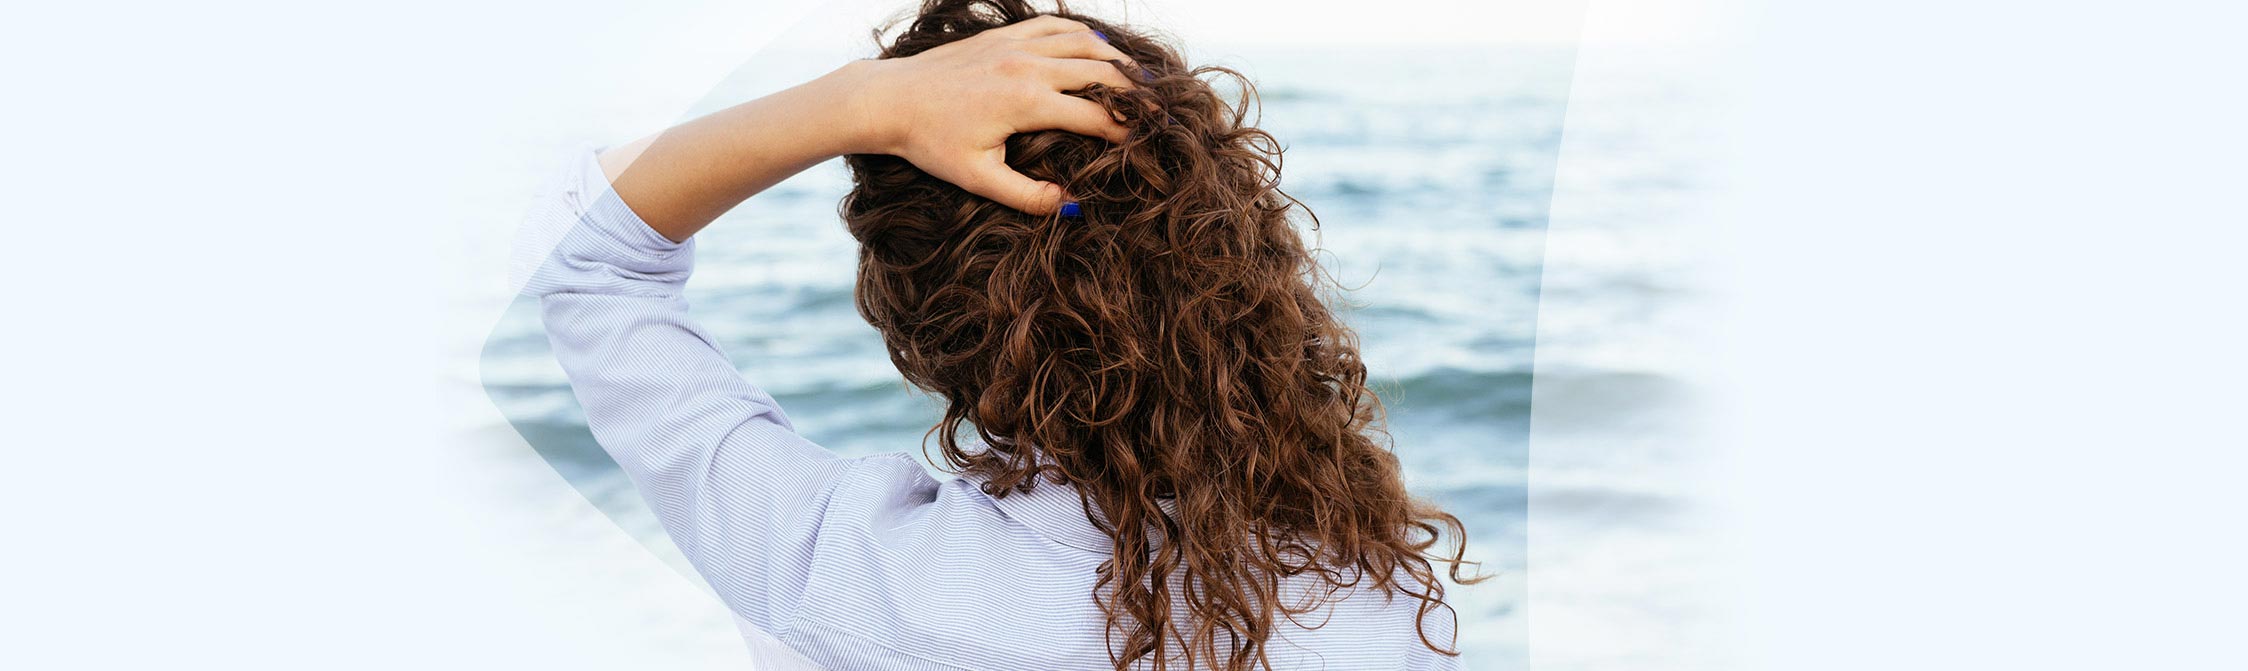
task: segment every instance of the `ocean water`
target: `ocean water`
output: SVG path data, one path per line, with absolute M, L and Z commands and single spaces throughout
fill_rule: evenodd
M 1663 343 L 1662 313 L 1689 289 L 1664 272 L 1666 252 L 1643 235 L 1649 208 L 1696 188 L 1682 161 L 1638 151 L 1635 133 L 1660 132 L 1632 114 L 1570 117 L 1574 48 L 1324 49 L 1211 51 L 1195 57 L 1250 74 L 1261 92 L 1261 124 L 1286 146 L 1282 186 L 1319 215 L 1320 228 L 1303 227 L 1328 270 L 1344 287 L 1334 302 L 1358 333 L 1411 487 L 1460 516 L 1469 529 L 1470 556 L 1492 580 L 1453 591 L 1464 655 L 1473 669 L 1520 668 L 1529 665 L 1530 576 L 1571 566 L 1533 564 L 1532 505 L 1560 539 L 1594 539 L 1610 548 L 1648 547 L 1677 532 L 1675 498 L 1663 484 L 1677 459 L 1659 438 L 1671 422 L 1679 392 L 1665 371 L 1634 354 Z M 854 247 L 834 213 L 848 182 L 839 163 L 831 161 L 755 197 L 704 232 L 689 303 L 747 376 L 769 389 L 808 437 L 844 455 L 919 450 L 938 410 L 928 398 L 909 391 L 851 305 Z M 496 325 L 479 361 L 485 391 L 531 447 L 520 458 L 543 460 L 637 539 L 683 566 L 621 474 L 595 444 L 538 327 L 535 305 L 521 300 Z M 1659 658 L 1681 612 L 1640 612 L 1596 591 L 1541 592 L 1540 612 L 1608 619 L 1633 633 L 1607 660 Z M 1571 139 L 1572 262 L 1549 269 L 1546 258 L 1566 119 Z M 772 67 L 750 68 L 713 90 L 702 109 L 742 100 L 820 65 L 777 58 Z M 1645 110 L 1668 104 L 1662 78 L 1650 76 L 1614 92 L 1605 110 Z M 1533 419 L 1557 438 L 1532 459 Z M 1557 563 L 1605 561 L 1594 553 L 1551 553 Z M 1690 580 L 1631 568 L 1624 570 L 1645 580 Z M 1555 399 L 1542 415 L 1533 399 Z

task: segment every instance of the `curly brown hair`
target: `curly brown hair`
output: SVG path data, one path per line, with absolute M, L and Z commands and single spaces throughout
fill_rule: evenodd
M 891 155 L 847 156 L 855 185 L 840 209 L 850 232 L 861 244 L 856 302 L 906 379 L 945 401 L 943 420 L 932 430 L 950 467 L 981 476 L 994 498 L 1050 481 L 1079 491 L 1089 520 L 1114 540 L 1093 596 L 1107 615 L 1111 658 L 1119 671 L 1145 658 L 1154 668 L 1269 668 L 1265 645 L 1279 615 L 1292 620 L 1323 602 L 1281 602 L 1280 579 L 1311 574 L 1325 579 L 1327 596 L 1358 586 L 1420 599 L 1416 627 L 1425 646 L 1454 655 L 1426 630 L 1428 613 L 1448 606 L 1433 563 L 1449 564 L 1452 579 L 1463 583 L 1464 529 L 1456 517 L 1407 494 L 1351 331 L 1319 299 L 1326 280 L 1288 216 L 1302 205 L 1278 189 L 1281 148 L 1249 120 L 1255 88 L 1234 70 L 1189 66 L 1174 48 L 1136 30 L 1058 9 L 1053 13 L 1091 25 L 1140 66 L 1137 89 L 1094 87 L 1074 94 L 1104 104 L 1134 134 L 1122 144 L 1058 131 L 1018 134 L 1007 143 L 1008 164 L 1032 178 L 1059 184 L 1083 204 L 1080 217 L 1027 215 L 954 187 Z M 880 56 L 904 57 L 1042 14 L 1021 0 L 930 0 Z M 1221 76 L 1241 85 L 1241 103 L 1231 105 L 1207 80 Z M 1174 621 L 1174 599 L 1183 599 L 1187 622 Z M 972 429 L 981 446 L 963 447 L 964 429 Z M 1458 540 L 1437 551 L 1441 531 Z

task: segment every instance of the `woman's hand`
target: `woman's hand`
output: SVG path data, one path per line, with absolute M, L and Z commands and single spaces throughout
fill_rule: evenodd
M 1053 213 L 1069 198 L 1058 185 L 1030 179 L 1005 164 L 1005 141 L 1016 133 L 1056 129 L 1122 142 L 1129 133 L 1098 103 L 1064 94 L 1099 84 L 1122 89 L 1136 86 L 1112 61 L 1132 70 L 1138 66 L 1085 24 L 1057 17 L 1045 16 L 989 31 L 909 57 L 856 63 L 844 70 L 859 69 L 855 109 L 866 130 L 864 146 L 852 153 L 882 153 L 902 157 L 929 174 L 1009 207 L 1035 214 Z

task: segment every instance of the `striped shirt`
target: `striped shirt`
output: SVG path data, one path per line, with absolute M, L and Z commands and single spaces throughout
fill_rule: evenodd
M 682 292 L 693 266 L 694 242 L 674 243 L 653 232 L 616 196 L 589 150 L 576 158 L 535 210 L 524 241 L 533 252 L 519 279 L 524 291 L 541 298 L 544 326 L 595 437 L 623 468 L 679 547 L 735 616 L 810 660 L 829 669 L 926 671 L 1110 669 L 1106 622 L 1093 597 L 1098 568 L 1111 552 L 1109 538 L 1088 520 L 1077 493 L 1057 484 L 995 499 L 973 477 L 938 481 L 908 452 L 845 459 L 805 439 L 769 394 L 740 374 L 709 332 L 690 320 Z M 1347 589 L 1295 625 L 1284 620 L 1267 645 L 1274 669 L 1457 669 L 1459 662 L 1427 649 L 1415 628 L 1417 599 Z M 1449 647 L 1453 623 L 1448 609 L 1427 615 L 1430 638 Z M 1323 584 L 1309 577 L 1284 581 L 1282 597 L 1301 596 Z

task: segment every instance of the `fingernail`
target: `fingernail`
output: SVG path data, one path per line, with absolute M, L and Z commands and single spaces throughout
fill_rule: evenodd
M 1154 76 L 1151 71 L 1142 66 L 1139 70 L 1140 77 L 1144 80 L 1152 80 Z
M 1109 41 L 1109 39 L 1104 32 L 1096 29 L 1092 32 L 1096 35 L 1095 36 L 1105 42 Z
M 1081 208 L 1079 203 L 1075 201 L 1070 201 L 1062 204 L 1059 210 L 1059 216 L 1067 218 L 1076 218 L 1081 217 Z

